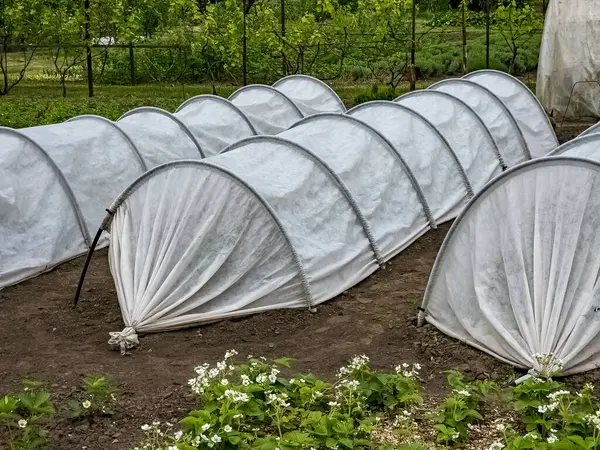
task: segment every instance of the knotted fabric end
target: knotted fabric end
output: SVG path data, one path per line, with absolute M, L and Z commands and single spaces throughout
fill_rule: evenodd
M 121 355 L 126 355 L 128 350 L 132 349 L 138 346 L 139 344 L 138 336 L 135 329 L 132 327 L 126 327 L 123 331 L 119 332 L 109 332 L 110 338 L 108 343 L 113 350 L 120 350 Z
M 417 317 L 417 327 L 422 327 L 425 323 L 425 310 L 420 308 Z
M 548 379 L 553 377 L 559 375 L 564 367 L 564 364 L 562 360 L 552 354 L 546 354 L 536 353 L 532 355 L 536 363 L 532 369 L 528 372 L 532 377 L 537 378 Z

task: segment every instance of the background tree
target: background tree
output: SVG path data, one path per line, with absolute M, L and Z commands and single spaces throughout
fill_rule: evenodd
M 0 95 L 5 95 L 22 80 L 38 48 L 39 44 L 43 42 L 46 37 L 48 29 L 48 19 L 50 11 L 45 1 L 35 0 L 1 0 L 0 5 L 0 69 L 2 73 L 2 85 L 0 89 Z M 22 59 L 15 74 L 9 70 L 8 54 L 11 45 L 26 46 L 21 49 Z
M 85 31 L 86 16 L 83 7 L 83 2 L 74 2 L 67 0 L 59 0 L 54 3 L 47 26 L 51 30 L 53 43 L 56 47 L 52 55 L 52 60 L 55 72 L 59 78 L 61 84 L 63 97 L 66 97 L 66 81 L 69 74 L 75 67 L 80 68 L 82 63 L 86 58 L 85 48 L 81 47 L 86 41 L 84 37 Z
M 394 91 L 405 77 L 410 60 L 409 55 L 412 39 L 412 0 L 359 0 L 357 14 L 357 19 L 363 32 L 371 36 L 371 51 L 365 52 L 366 60 L 374 76 L 378 76 L 382 71 L 385 75 L 386 83 Z
M 469 13 L 468 8 L 471 3 L 471 0 L 462 0 L 460 5 L 461 13 L 461 24 L 462 46 L 462 66 L 463 74 L 466 74 L 468 71 L 468 48 L 467 44 L 468 40 L 467 35 L 467 22 Z
M 226 0 L 215 4 L 210 4 L 200 15 L 199 32 L 195 41 L 195 46 L 207 63 L 210 77 L 214 82 L 220 73 L 224 73 L 238 84 L 242 67 L 243 49 L 243 41 L 244 3 L 239 0 Z M 256 1 L 247 15 L 247 39 L 249 43 L 250 54 L 249 59 L 252 71 L 262 72 L 266 76 L 273 70 L 277 71 L 277 61 L 280 54 L 280 44 L 274 31 L 277 27 L 277 15 L 267 2 Z
M 512 56 L 509 66 L 509 72 L 514 74 L 519 50 L 543 28 L 543 18 L 536 8 L 528 4 L 519 7 L 516 0 L 508 0 L 503 4 L 499 5 L 494 14 L 494 22 L 495 28 L 500 32 L 510 49 Z

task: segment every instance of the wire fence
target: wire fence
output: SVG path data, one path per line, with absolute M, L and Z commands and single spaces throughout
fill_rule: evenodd
M 36 54 L 36 61 L 28 70 L 31 78 L 44 79 L 87 80 L 89 95 L 93 95 L 94 83 L 114 83 L 135 85 L 139 82 L 164 82 L 179 83 L 216 82 L 225 78 L 237 84 L 243 84 L 243 80 L 265 81 L 298 72 L 307 73 L 326 80 L 346 77 L 352 80 L 379 73 L 396 81 L 417 77 L 410 72 L 410 65 L 421 62 L 425 72 L 432 73 L 429 59 L 438 58 L 445 66 L 441 69 L 451 74 L 466 70 L 462 65 L 462 31 L 454 29 L 431 29 L 411 35 L 410 31 L 397 35 L 393 39 L 374 41 L 375 34 L 360 32 L 329 34 L 320 43 L 302 48 L 303 55 L 293 51 L 267 55 L 260 53 L 260 43 L 249 41 L 243 72 L 226 69 L 226 62 L 217 60 L 212 55 L 208 55 L 193 37 L 184 45 L 145 43 L 125 43 L 58 45 L 54 44 L 34 45 L 9 45 L 0 49 L 16 58 L 23 53 L 22 60 L 13 65 L 18 66 L 32 53 Z M 476 68 L 490 67 L 490 46 L 493 46 L 485 29 L 471 28 L 467 30 L 467 46 L 470 50 L 470 57 L 477 60 Z M 89 50 L 89 58 L 81 57 L 65 74 L 57 65 L 60 51 L 83 54 Z M 531 31 L 532 35 L 541 35 L 542 29 Z M 273 30 L 276 37 L 283 39 L 279 30 Z

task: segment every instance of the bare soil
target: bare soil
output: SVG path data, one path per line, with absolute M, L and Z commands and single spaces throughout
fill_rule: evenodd
M 215 362 L 231 347 L 241 353 L 273 357 L 287 356 L 295 359 L 295 368 L 328 377 L 355 354 L 368 354 L 376 368 L 389 369 L 401 362 L 420 362 L 429 396 L 440 395 L 444 390 L 444 370 L 457 368 L 476 376 L 504 377 L 512 370 L 483 354 L 445 336 L 430 326 L 416 328 L 417 309 L 421 301 L 431 268 L 448 226 L 429 233 L 392 261 L 388 268 L 380 271 L 346 293 L 319 307 L 316 313 L 300 310 L 282 310 L 218 323 L 200 328 L 142 336 L 140 347 L 124 357 L 107 346 L 108 332 L 121 330 L 123 326 L 105 251 L 98 252 L 93 259 L 79 306 L 73 309 L 71 302 L 83 263 L 83 257 L 66 264 L 51 272 L 0 292 L 0 394 L 18 389 L 21 378 L 27 376 L 47 382 L 56 403 L 63 406 L 75 395 L 82 375 L 96 373 L 108 375 L 121 389 L 115 416 L 91 423 L 69 421 L 59 412 L 51 424 L 51 437 L 56 449 L 86 448 L 91 450 L 132 448 L 141 438 L 140 426 L 153 420 L 175 422 L 195 405 L 187 384 L 196 365 L 205 362 Z
M 281 310 L 186 330 L 142 336 L 140 347 L 124 357 L 108 348 L 107 341 L 109 331 L 120 331 L 123 327 L 113 282 L 108 266 L 106 251 L 96 252 L 89 270 L 79 306 L 75 309 L 71 304 L 83 263 L 83 257 L 60 266 L 53 271 L 0 292 L 0 394 L 17 391 L 21 379 L 26 376 L 45 381 L 53 395 L 53 400 L 61 409 L 75 396 L 82 376 L 93 373 L 108 375 L 121 389 L 114 417 L 96 419 L 93 423 L 69 421 L 61 410 L 50 424 L 52 449 L 129 449 L 141 439 L 140 425 L 154 420 L 175 422 L 195 405 L 186 382 L 197 364 L 219 360 L 227 349 L 235 348 L 242 355 L 249 354 L 276 357 L 286 356 L 294 358 L 296 370 L 329 377 L 354 354 L 367 354 L 376 368 L 389 369 L 402 362 L 420 363 L 428 397 L 442 396 L 445 391 L 444 371 L 454 367 L 474 377 L 506 378 L 513 373 L 511 368 L 480 352 L 447 337 L 431 326 L 416 328 L 416 315 L 433 264 L 449 224 L 427 234 L 393 260 L 387 269 L 379 271 L 346 293 L 319 307 L 316 313 L 300 310 Z M 559 129 L 561 141 L 568 140 L 586 127 Z M 597 379 L 598 373 L 587 373 L 585 379 Z

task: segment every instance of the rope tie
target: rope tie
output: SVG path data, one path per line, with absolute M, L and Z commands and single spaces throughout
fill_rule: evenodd
M 123 331 L 119 332 L 109 332 L 110 338 L 108 343 L 113 350 L 120 350 L 121 355 L 126 355 L 128 350 L 132 349 L 138 346 L 139 344 L 138 336 L 135 329 L 132 327 L 126 327 Z
M 563 364 L 562 360 L 556 357 L 552 354 L 541 354 L 537 353 L 532 355 L 537 364 L 529 371 L 532 375 L 536 375 L 542 378 L 550 378 L 560 372 L 563 368 Z
M 534 367 L 531 368 L 526 375 L 516 380 L 515 383 L 519 384 L 529 379 L 534 378 L 548 379 L 560 373 L 564 366 L 563 361 L 552 354 L 544 354 L 536 353 L 532 355 L 534 362 Z

